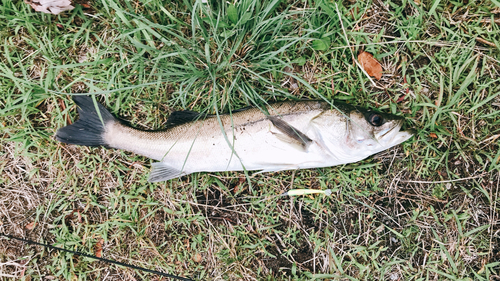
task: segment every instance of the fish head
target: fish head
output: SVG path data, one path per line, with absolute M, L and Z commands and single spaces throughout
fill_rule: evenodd
M 386 114 L 364 109 L 357 108 L 350 111 L 348 120 L 347 133 L 347 145 L 357 153 L 365 154 L 362 156 L 368 156 L 384 150 L 401 143 L 409 139 L 413 135 L 413 131 L 400 131 L 404 118 L 390 114 Z

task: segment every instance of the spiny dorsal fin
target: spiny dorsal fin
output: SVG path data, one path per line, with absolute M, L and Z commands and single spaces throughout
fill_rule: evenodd
M 168 127 L 178 126 L 179 125 L 206 118 L 207 114 L 203 113 L 199 113 L 194 111 L 185 110 L 187 111 L 176 111 L 171 114 L 167 120 L 166 125 Z
M 272 122 L 275 127 L 287 137 L 289 138 L 291 142 L 295 142 L 299 144 L 303 149 L 307 149 L 307 148 L 313 141 L 306 135 L 297 129 L 275 116 L 271 116 L 267 118 Z

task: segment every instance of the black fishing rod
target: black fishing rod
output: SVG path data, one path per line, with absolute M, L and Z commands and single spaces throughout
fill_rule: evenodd
M 178 276 L 170 274 L 148 269 L 129 264 L 124 263 L 111 260 L 91 255 L 83 253 L 76 251 L 68 250 L 63 248 L 57 247 L 51 245 L 40 243 L 27 239 L 25 239 L 10 235 L 2 233 L 0 233 L 0 236 L 3 236 L 12 239 L 35 245 L 42 246 L 46 248 L 53 249 L 59 251 L 70 253 L 76 255 L 98 260 L 108 263 L 123 266 L 129 268 L 138 270 L 150 273 L 159 275 L 164 277 L 171 278 L 178 280 L 187 281 L 195 281 L 192 279 Z

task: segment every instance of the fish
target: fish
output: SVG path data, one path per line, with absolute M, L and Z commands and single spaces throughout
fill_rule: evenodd
M 142 130 L 130 126 L 124 121 L 112 115 L 104 106 L 85 95 L 74 95 L 73 100 L 78 107 L 79 119 L 72 124 L 57 130 L 54 138 L 62 143 L 85 146 L 101 146 L 132 152 L 158 161 L 151 164 L 152 169 L 148 181 L 153 182 L 165 181 L 198 172 L 244 171 L 273 172 L 289 170 L 328 167 L 356 162 L 406 141 L 414 134 L 413 130 L 401 131 L 405 117 L 388 114 L 335 101 L 331 102 L 314 100 L 278 102 L 261 107 L 251 107 L 225 114 L 213 115 L 191 111 L 176 111 L 171 113 L 163 130 Z

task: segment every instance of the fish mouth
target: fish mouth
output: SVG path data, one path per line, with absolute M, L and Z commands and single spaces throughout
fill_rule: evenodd
M 392 139 L 393 135 L 399 131 L 402 125 L 403 121 L 401 120 L 394 120 L 395 123 L 391 128 L 378 133 L 376 136 L 376 138 L 378 141 Z
M 380 142 L 388 144 L 392 146 L 403 142 L 407 140 L 413 136 L 416 132 L 414 129 L 410 129 L 405 131 L 400 131 L 401 127 L 403 123 L 403 120 L 397 120 L 395 125 L 390 129 L 386 132 L 382 132 L 381 134 L 377 135 L 377 140 Z
M 401 131 L 397 133 L 393 139 L 393 142 L 396 144 L 402 143 L 410 138 L 414 135 L 414 130 L 409 130 L 405 131 Z

